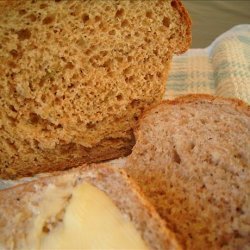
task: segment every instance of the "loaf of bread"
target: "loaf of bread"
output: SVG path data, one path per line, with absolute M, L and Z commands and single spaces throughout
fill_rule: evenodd
M 45 171 L 60 170 L 86 162 L 95 162 L 128 154 L 134 142 L 131 129 L 143 109 L 160 100 L 163 95 L 170 62 L 173 54 L 181 53 L 188 49 L 191 40 L 189 16 L 179 0 L 142 1 L 100 0 L 61 0 L 1 0 L 0 5 L 0 132 L 0 176 L 4 178 L 15 178 Z
M 103 249 L 110 249 L 108 244 L 113 244 L 111 249 L 125 249 L 126 246 L 117 244 L 116 233 L 128 223 L 132 223 L 133 226 L 146 247 L 145 249 L 169 249 L 174 250 L 181 249 L 174 236 L 165 226 L 164 222 L 157 213 L 150 203 L 146 201 L 136 185 L 127 176 L 123 170 L 115 170 L 114 168 L 106 166 L 83 166 L 83 167 L 54 175 L 8 189 L 0 191 L 0 249 L 42 249 L 48 247 L 48 237 L 52 234 L 56 240 L 52 241 L 56 249 L 68 249 L 66 245 L 73 249 L 75 244 L 79 244 L 77 249 L 91 249 L 100 249 L 100 243 Z M 119 221 L 119 225 L 112 224 L 113 217 L 117 216 L 110 207 L 106 207 L 109 203 L 98 200 L 92 199 L 89 194 L 86 195 L 88 189 L 84 189 L 82 194 L 75 192 L 78 188 L 87 183 L 93 187 L 88 190 L 96 188 L 108 197 L 118 209 L 122 215 L 122 221 Z M 77 242 L 69 243 L 70 235 L 69 228 L 76 231 L 72 233 L 80 236 L 81 242 Z M 82 232 L 80 228 L 82 222 L 86 224 L 90 222 L 87 227 L 87 231 Z M 133 239 L 128 243 L 135 248 L 136 238 L 134 235 L 130 235 Z M 121 240 L 128 239 L 129 232 L 122 235 Z M 111 221 L 105 221 L 104 214 L 111 216 Z M 117 225 L 111 235 L 106 235 L 113 229 L 109 227 Z M 56 238 L 58 232 L 62 233 L 63 237 Z M 84 200 L 76 201 L 84 194 Z M 104 231 L 98 231 L 106 227 L 108 232 Z M 97 211 L 101 212 L 101 214 L 92 214 Z M 85 209 L 92 206 L 91 211 Z M 71 218 L 68 214 L 73 211 Z M 79 206 L 72 205 L 78 202 Z M 101 243 L 99 239 L 104 239 Z
M 161 216 L 165 219 L 169 228 L 173 230 L 184 248 L 193 250 L 200 249 L 249 249 L 250 243 L 250 107 L 238 100 L 222 98 L 204 95 L 188 95 L 172 101 L 163 102 L 145 113 L 139 123 L 136 133 L 136 144 L 128 160 L 126 168 L 130 176 L 134 177 Z

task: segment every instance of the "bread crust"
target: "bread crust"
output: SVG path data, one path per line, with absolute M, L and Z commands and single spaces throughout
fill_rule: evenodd
M 183 41 L 180 41 L 178 50 L 175 51 L 176 54 L 181 54 L 188 50 L 192 42 L 192 38 L 191 33 L 192 22 L 190 17 L 181 0 L 173 0 L 171 3 L 172 6 L 175 5 L 177 9 L 181 16 L 182 22 L 187 24 L 187 28 L 185 34 L 183 34 L 186 38 L 186 43 L 183 43 L 184 39 Z
M 71 185 L 75 186 L 85 181 L 95 186 L 96 186 L 107 194 L 121 211 L 125 215 L 129 216 L 132 222 L 144 240 L 150 247 L 150 249 L 174 249 L 178 250 L 182 249 L 179 244 L 178 244 L 174 235 L 169 229 L 167 229 L 164 221 L 160 217 L 153 206 L 146 200 L 139 187 L 129 178 L 124 170 L 118 169 L 102 164 L 96 165 L 94 164 L 90 165 L 84 165 L 66 172 L 54 172 L 49 176 L 40 178 L 37 180 L 15 186 L 4 190 L 0 190 L 0 200 L 4 200 L 6 201 L 0 204 L 0 228 L 5 224 L 5 228 L 18 226 L 13 232 L 2 230 L 3 234 L 0 237 L 0 239 L 7 240 L 11 238 L 17 240 L 14 232 L 20 230 L 25 230 L 27 221 L 22 221 L 21 224 L 15 223 L 9 218 L 14 218 L 16 213 L 28 212 L 27 204 L 31 202 L 33 197 L 40 194 L 48 185 L 59 185 L 62 189 L 64 181 L 61 180 L 70 175 L 68 182 L 71 182 Z M 154 241 L 153 238 L 149 234 L 155 236 Z M 124 195 L 125 197 L 126 203 L 124 203 Z M 8 233 L 8 237 L 3 233 Z
M 131 133 L 131 140 L 122 140 L 122 147 L 121 145 L 121 141 L 112 139 L 103 140 L 101 143 L 91 148 L 86 148 L 82 147 L 75 152 L 80 156 L 78 158 L 74 158 L 58 163 L 49 162 L 45 164 L 41 164 L 37 165 L 35 163 L 29 164 L 22 164 L 20 165 L 14 164 L 10 167 L 11 171 L 6 171 L 3 168 L 0 173 L 0 178 L 5 179 L 16 179 L 24 177 L 34 176 L 35 174 L 42 173 L 57 171 L 61 171 L 76 167 L 88 163 L 96 163 L 103 162 L 117 158 L 122 157 L 129 155 L 135 142 L 134 137 Z M 107 147 L 107 143 L 109 143 L 113 146 Z
M 143 112 L 134 128 L 135 138 L 136 136 L 136 132 L 139 128 L 141 123 L 143 122 L 143 118 L 146 116 L 155 109 L 165 105 L 175 105 L 189 103 L 196 102 L 194 101 L 201 102 L 208 102 L 212 103 L 212 102 L 220 104 L 221 103 L 225 103 L 234 106 L 236 110 L 238 110 L 242 112 L 248 116 L 250 116 L 250 105 L 241 100 L 240 100 L 236 98 L 230 98 L 200 93 L 202 94 L 192 94 L 182 95 L 172 100 L 163 100 L 159 103 L 154 105 L 148 109 L 144 112 Z

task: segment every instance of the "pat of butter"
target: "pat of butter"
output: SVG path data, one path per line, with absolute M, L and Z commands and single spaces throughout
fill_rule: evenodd
M 87 183 L 84 183 L 74 188 L 70 202 L 67 207 L 61 223 L 60 223 L 47 234 L 43 233 L 40 245 L 40 249 L 148 249 L 145 243 L 133 225 L 132 222 L 123 216 L 120 211 L 106 194 L 95 187 Z

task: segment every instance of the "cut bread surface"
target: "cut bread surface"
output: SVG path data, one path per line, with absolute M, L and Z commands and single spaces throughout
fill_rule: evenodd
M 191 40 L 189 16 L 179 0 L 151 1 L 124 1 L 106 0 L 81 1 L 23 0 L 12 1 L 2 0 L 0 4 L 0 57 L 1 61 L 0 70 L 0 141 L 0 175 L 5 178 L 13 178 L 48 170 L 48 165 L 57 170 L 76 165 L 80 162 L 94 162 L 98 160 L 104 160 L 128 154 L 133 144 L 133 138 L 131 130 L 142 110 L 161 99 L 163 95 L 170 62 L 173 54 L 183 52 L 188 49 Z M 97 155 L 96 148 L 102 148 L 102 154 Z
M 100 221 L 93 218 L 93 225 L 89 222 L 89 218 L 84 216 L 89 213 L 93 217 L 92 212 L 96 210 L 96 206 L 102 206 L 107 203 L 103 202 L 103 197 L 98 196 L 97 200 L 91 198 L 92 195 L 87 193 L 87 189 L 79 190 L 84 186 L 88 186 L 92 189 L 96 189 L 111 200 L 122 216 L 119 227 L 101 243 L 105 245 L 107 242 L 112 241 L 112 237 L 121 229 L 122 225 L 130 223 L 141 239 L 144 243 L 147 249 L 181 249 L 176 240 L 174 235 L 166 228 L 164 223 L 149 202 L 144 197 L 133 181 L 129 179 L 123 170 L 117 170 L 108 166 L 95 166 L 83 166 L 80 168 L 43 178 L 5 190 L 0 191 L 0 247 L 4 249 L 18 249 L 37 248 L 47 246 L 49 237 L 54 241 L 52 246 L 55 246 L 63 241 L 62 237 L 57 237 L 60 230 L 64 233 L 68 231 L 72 237 L 72 233 L 67 230 L 67 225 L 74 222 L 74 218 L 76 218 L 73 229 L 77 231 L 73 234 L 83 234 L 82 239 L 89 233 L 88 241 L 96 233 L 96 241 L 92 242 L 93 246 L 97 246 L 98 241 L 105 232 L 99 232 L 98 228 L 106 228 L 102 223 L 106 221 L 101 214 L 96 214 Z M 84 223 L 90 223 L 88 231 L 82 232 L 76 229 L 81 226 L 81 221 Z M 113 210 L 107 207 L 101 207 L 103 214 L 109 216 L 114 214 L 108 214 Z M 78 207 L 76 204 L 81 192 L 85 199 L 78 202 Z M 84 210 L 84 207 L 90 207 L 92 201 L 95 205 L 92 209 Z M 114 249 L 118 248 L 120 249 L 124 246 L 118 244 Z M 66 233 L 63 237 L 68 239 Z M 92 233 L 92 228 L 97 229 Z M 136 242 L 130 242 L 132 246 Z M 126 234 L 121 237 L 127 238 Z M 56 238 L 59 242 L 54 242 Z
M 134 178 L 170 228 L 176 233 L 177 238 L 185 249 L 248 249 L 250 244 L 250 107 L 239 100 L 227 99 L 205 95 L 189 95 L 170 101 L 163 102 L 145 113 L 140 120 L 135 134 L 136 142 L 132 153 L 128 158 L 126 169 L 130 176 Z

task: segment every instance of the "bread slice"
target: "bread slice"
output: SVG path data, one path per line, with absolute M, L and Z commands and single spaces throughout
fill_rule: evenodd
M 126 220 L 131 222 L 149 249 L 181 249 L 175 239 L 175 236 L 166 228 L 164 223 L 150 203 L 146 201 L 133 181 L 129 179 L 123 170 L 116 170 L 111 167 L 101 165 L 97 166 L 92 165 L 79 168 L 43 178 L 5 190 L 0 191 L 0 249 L 38 249 L 34 246 L 41 246 L 42 238 L 56 230 L 62 224 L 66 227 L 66 219 L 65 215 L 69 206 L 70 200 L 74 199 L 73 190 L 82 184 L 87 183 L 97 188 L 106 194 L 120 211 Z M 54 202 L 59 196 L 61 200 L 61 206 L 55 208 Z M 48 193 L 53 193 L 52 199 L 47 198 Z M 88 232 L 80 232 L 86 235 L 91 229 L 91 224 Z M 44 216 L 42 215 L 50 212 L 50 216 Z M 32 235 L 37 235 L 37 237 L 31 239 Z M 115 238 L 115 232 L 110 236 Z M 43 209 L 46 202 L 46 210 Z M 39 220 L 39 226 L 35 225 Z M 31 241 L 34 245 L 28 245 Z M 124 248 L 120 244 L 119 249 Z
M 60 170 L 87 162 L 95 162 L 126 155 L 130 152 L 134 142 L 131 129 L 143 109 L 160 100 L 163 96 L 170 62 L 173 54 L 181 53 L 188 49 L 191 40 L 189 16 L 179 0 L 150 1 L 96 0 L 84 1 L 54 0 L 17 0 L 13 1 L 4 0 L 0 2 L 0 72 L 0 141 L 0 175 L 4 178 L 13 178 L 45 171 Z
M 131 155 L 129 156 L 126 168 L 129 174 L 135 179 L 161 216 L 167 223 L 168 227 L 176 233 L 177 238 L 185 249 L 249 249 L 250 243 L 250 107 L 239 100 L 227 99 L 206 95 L 189 95 L 161 103 L 144 114 L 141 119 L 135 134 L 136 138 L 136 144 Z

